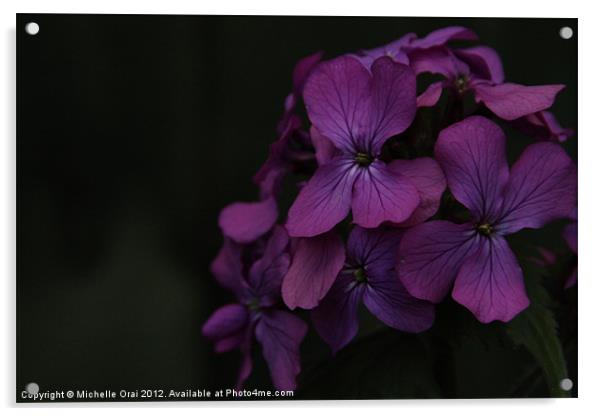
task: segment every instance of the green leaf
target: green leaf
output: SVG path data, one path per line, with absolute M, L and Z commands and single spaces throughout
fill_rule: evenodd
M 385 329 L 368 336 L 361 338 L 342 350 L 335 357 L 329 357 L 301 375 L 296 398 L 301 399 L 370 399 L 435 398 L 440 397 L 440 391 L 433 375 L 432 361 L 426 348 L 418 335 L 406 334 L 390 329 Z
M 523 267 L 526 279 L 527 290 L 531 303 L 529 307 L 510 322 L 507 326 L 507 331 L 511 339 L 518 345 L 524 346 L 533 356 L 543 372 L 551 397 L 570 397 L 570 393 L 560 389 L 560 381 L 567 377 L 567 368 L 561 343 L 558 336 L 556 319 L 554 313 L 551 309 L 552 303 L 547 291 L 541 282 L 541 276 L 527 267 Z

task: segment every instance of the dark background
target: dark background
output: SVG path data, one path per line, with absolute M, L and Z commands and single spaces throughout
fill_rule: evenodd
M 17 15 L 17 392 L 29 382 L 37 382 L 43 390 L 63 389 L 224 388 L 233 386 L 238 364 L 238 354 L 213 355 L 212 345 L 200 336 L 200 327 L 213 309 L 231 298 L 213 282 L 208 267 L 222 242 L 216 219 L 221 207 L 236 200 L 253 200 L 258 195 L 250 180 L 266 156 L 291 83 L 292 70 L 297 59 L 322 49 L 327 57 L 381 45 L 413 30 L 421 37 L 431 30 L 452 24 L 468 26 L 478 33 L 482 43 L 495 47 L 503 59 L 507 80 L 525 84 L 566 83 L 553 109 L 563 126 L 577 127 L 577 21 L 573 19 L 484 19 L 196 16 Z M 328 350 L 312 333 L 303 345 L 304 368 L 328 358 Z M 265 364 L 257 359 L 255 372 L 247 387 L 270 387 Z M 38 36 L 26 35 L 24 25 L 31 20 L 41 25 Z M 575 34 L 571 40 L 562 40 L 557 33 L 562 26 L 571 26 Z M 568 149 L 574 156 L 576 147 L 574 138 Z

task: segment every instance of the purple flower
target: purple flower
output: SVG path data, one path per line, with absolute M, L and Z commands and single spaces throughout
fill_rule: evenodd
M 512 123 L 513 127 L 527 135 L 532 137 L 537 140 L 544 141 L 552 141 L 561 143 L 565 141 L 574 134 L 573 130 L 569 128 L 563 128 L 558 122 L 552 113 L 547 111 L 542 111 L 537 113 L 531 114 L 516 120 Z
M 334 232 L 330 231 L 315 237 L 294 239 L 295 244 L 292 251 L 294 255 L 292 265 L 283 280 L 282 293 L 284 302 L 292 309 L 299 307 L 307 309 L 313 309 L 326 294 L 332 285 L 342 266 L 345 258 L 345 250 L 343 244 Z M 418 191 L 419 199 L 419 204 L 410 217 L 401 223 L 395 223 L 389 222 L 388 225 L 399 227 L 409 227 L 425 221 L 436 213 L 439 207 L 441 196 L 447 186 L 444 174 L 435 160 L 425 157 L 411 160 L 395 160 L 388 165 L 389 169 L 402 175 L 412 183 Z M 316 154 L 319 164 L 325 164 L 332 159 L 332 155 L 336 150 L 331 142 L 312 129 L 312 140 L 317 150 Z
M 278 210 L 276 199 L 283 178 L 294 169 L 296 164 L 311 160 L 315 157 L 309 149 L 310 143 L 306 132 L 301 130 L 301 118 L 294 113 L 296 105 L 301 96 L 305 80 L 322 57 L 322 51 L 301 59 L 296 65 L 293 72 L 293 90 L 287 97 L 285 101 L 285 112 L 277 127 L 278 139 L 270 146 L 268 159 L 254 176 L 253 180 L 260 190 L 260 202 L 236 202 L 225 207 L 220 214 L 218 222 L 224 235 L 239 243 L 245 244 L 256 240 L 273 228 L 278 218 Z M 295 141 L 299 146 L 294 147 Z
M 347 259 L 328 294 L 311 314 L 316 329 L 321 337 L 330 345 L 335 353 L 351 341 L 358 331 L 358 308 L 360 301 L 381 321 L 392 328 L 409 332 L 420 332 L 430 328 L 434 319 L 434 306 L 429 302 L 416 299 L 410 295 L 399 280 L 395 271 L 396 248 L 402 231 L 398 230 L 366 229 L 355 227 L 350 234 L 347 246 Z
M 505 138 L 503 132 L 496 124 L 485 118 L 474 115 L 441 131 L 435 147 L 435 156 L 447 176 L 447 182 L 454 197 L 472 213 L 472 222 L 457 224 L 447 221 L 430 221 L 411 228 L 403 236 L 400 245 L 399 275 L 409 292 L 416 297 L 434 302 L 440 302 L 453 286 L 452 298 L 465 306 L 483 323 L 495 320 L 508 321 L 529 305 L 520 267 L 504 236 L 526 228 L 539 228 L 550 221 L 569 216 L 576 205 L 576 167 L 560 146 L 549 142 L 535 143 L 526 148 L 511 170 L 508 169 L 505 154 Z
M 334 156 L 326 163 L 320 166 L 300 193 L 290 209 L 286 226 L 291 236 L 304 237 L 316 236 L 329 230 L 346 217 L 351 208 L 354 222 L 366 228 L 374 228 L 386 221 L 401 222 L 409 218 L 420 202 L 417 190 L 407 178 L 391 169 L 379 158 L 382 146 L 389 137 L 403 132 L 411 123 L 416 112 L 415 77 L 410 67 L 393 62 L 389 57 L 378 58 L 372 65 L 370 72 L 355 58 L 344 56 L 317 66 L 305 83 L 304 98 L 309 117 L 314 126 L 336 149 Z
M 293 258 L 291 266 L 283 280 L 282 287 L 282 297 L 286 305 L 291 309 L 299 307 L 306 309 L 311 309 L 317 306 L 319 301 L 324 297 L 332 285 L 345 260 L 345 248 L 334 230 L 314 237 L 293 239 L 292 248 Z
M 283 176 L 293 170 L 295 163 L 302 162 L 311 158 L 311 153 L 293 146 L 295 141 L 299 141 L 302 145 L 309 144 L 307 133 L 301 130 L 301 119 L 295 112 L 297 104 L 301 97 L 306 80 L 309 75 L 321 59 L 323 52 L 318 52 L 298 60 L 293 71 L 293 86 L 292 90 L 285 99 L 284 113 L 277 127 L 278 139 L 270 147 L 268 158 L 253 178 L 254 182 L 261 188 L 263 194 L 275 194 Z
M 283 118 L 279 124 L 278 130 L 279 134 L 283 131 L 287 123 L 287 119 L 293 115 L 296 106 L 299 100 L 301 99 L 305 83 L 309 75 L 322 58 L 324 52 L 320 51 L 301 59 L 297 62 L 293 71 L 293 88 L 290 94 L 285 98 L 285 110 Z
M 405 48 L 410 51 L 415 50 L 422 50 L 442 46 L 451 41 L 462 40 L 478 40 L 478 36 L 470 29 L 460 26 L 450 26 L 435 30 L 427 35 L 423 38 L 414 37 L 409 43 L 409 45 Z
M 390 57 L 393 61 L 407 65 L 409 65 L 409 60 L 406 53 L 402 48 L 405 47 L 409 47 L 411 41 L 418 36 L 414 33 L 408 33 L 402 37 L 386 45 L 369 50 L 363 50 L 355 54 L 351 54 L 349 55 L 359 60 L 366 68 L 370 70 L 372 65 L 378 58 L 386 56 Z
M 250 246 L 243 246 L 226 239 L 223 247 L 211 266 L 212 272 L 220 284 L 234 293 L 237 299 L 237 303 L 228 304 L 216 310 L 203 325 L 202 334 L 215 342 L 215 351 L 219 353 L 239 348 L 244 356 L 239 374 L 237 386 L 240 388 L 252 370 L 251 352 L 254 338 L 261 344 L 264 357 L 268 364 L 274 386 L 278 389 L 286 390 L 295 389 L 296 385 L 295 379 L 300 370 L 299 346 L 307 331 L 307 326 L 304 321 L 289 312 L 278 309 L 280 301 L 280 286 L 284 275 L 289 268 L 290 260 L 288 252 L 289 238 L 283 227 L 276 226 L 269 237 Z
M 269 196 L 258 202 L 236 202 L 229 205 L 222 209 L 218 219 L 218 223 L 224 235 L 229 238 L 238 243 L 244 244 L 252 242 L 258 239 L 272 229 L 278 218 L 278 207 L 274 197 Z
M 491 48 L 484 46 L 453 50 L 443 46 L 436 46 L 426 49 L 415 49 L 408 52 L 410 65 L 418 75 L 425 72 L 444 75 L 446 80 L 433 83 L 418 98 L 418 106 L 432 106 L 438 101 L 443 88 L 449 88 L 459 95 L 463 95 L 473 91 L 477 103 L 481 102 L 495 114 L 499 117 L 506 120 L 512 120 L 545 110 L 552 106 L 556 95 L 564 86 L 560 85 L 526 86 L 513 83 L 505 83 L 502 63 L 497 53 Z

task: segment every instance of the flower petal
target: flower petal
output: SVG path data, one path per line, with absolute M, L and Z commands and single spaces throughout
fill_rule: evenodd
M 371 69 L 372 63 L 377 59 L 384 56 L 388 56 L 396 62 L 408 65 L 410 63 L 406 53 L 401 48 L 408 47 L 411 41 L 416 38 L 416 34 L 412 33 L 408 33 L 401 38 L 394 41 L 384 46 L 375 48 L 370 50 L 364 50 L 353 56 L 365 65 L 367 69 Z
M 309 117 L 313 124 L 340 149 L 354 152 L 353 138 L 362 137 L 365 133 L 365 126 L 369 103 L 371 78 L 370 73 L 359 61 L 349 56 L 343 56 L 320 64 L 314 69 L 305 84 L 303 95 Z
M 374 62 L 371 68 L 372 76 L 370 102 L 367 115 L 368 130 L 364 136 L 357 137 L 361 148 L 377 156 L 382 146 L 387 139 L 404 131 L 408 128 L 414 119 L 416 111 L 416 76 L 410 67 L 395 62 L 388 57 L 381 57 Z
M 565 141 L 575 133 L 571 128 L 563 128 L 552 113 L 548 111 L 541 111 L 543 112 L 534 113 L 518 119 L 512 123 L 513 127 L 527 135 L 533 137 L 535 140 L 559 142 L 561 143 Z
M 252 370 L 253 366 L 252 354 L 253 336 L 255 329 L 255 323 L 247 326 L 242 336 L 242 342 L 240 347 L 242 355 L 242 361 L 240 366 L 237 380 L 235 388 L 241 390 L 244 384 L 244 383 L 249 376 Z
M 443 83 L 439 81 L 440 82 L 435 82 L 429 85 L 423 93 L 417 97 L 417 107 L 431 107 L 437 104 L 441 96 L 442 91 L 443 87 Z
M 440 29 L 431 32 L 423 38 L 414 40 L 410 42 L 410 48 L 415 49 L 427 49 L 432 47 L 445 45 L 447 42 L 455 40 L 478 40 L 478 36 L 471 30 L 467 28 L 459 26 L 452 26 Z
M 518 160 L 512 167 L 509 180 L 504 192 L 504 201 L 498 227 L 500 232 L 506 234 L 515 232 L 523 228 L 539 228 L 552 220 L 570 217 L 577 203 L 577 174 L 576 167 L 568 155 L 559 145 L 549 142 L 539 142 L 531 145 L 525 149 Z
M 438 163 L 433 159 L 425 157 L 411 160 L 395 160 L 388 165 L 390 169 L 402 175 L 413 183 L 418 192 L 420 199 L 419 205 L 408 220 L 393 225 L 407 227 L 412 226 L 425 221 L 436 213 L 439 208 L 442 193 L 445 191 L 447 184 L 445 176 Z
M 564 289 L 568 289 L 575 285 L 577 283 L 577 279 L 578 271 L 577 267 L 575 267 L 567 279 L 563 287 Z
M 345 260 L 345 249 L 337 234 L 332 231 L 312 238 L 302 238 L 297 240 L 291 266 L 284 278 L 282 286 L 282 296 L 285 303 L 291 309 L 298 307 L 309 309 L 314 308 L 326 294 L 332 285 L 342 267 Z
M 458 225 L 447 221 L 429 221 L 408 229 L 402 237 L 399 248 L 399 261 L 397 270 L 402 282 L 408 291 L 415 297 L 439 303 L 449 291 L 460 268 L 468 256 L 472 255 L 477 247 L 477 236 L 473 225 L 469 224 Z
M 563 236 L 569 247 L 573 253 L 577 254 L 578 250 L 578 230 L 577 223 L 572 223 L 565 226 L 563 232 Z
M 319 167 L 307 184 L 302 189 L 288 212 L 286 227 L 290 235 L 294 237 L 308 237 L 315 236 L 328 231 L 345 218 L 349 212 L 351 205 L 353 186 L 359 171 L 351 159 L 338 156 L 325 165 Z
M 262 346 L 264 357 L 269 367 L 273 383 L 276 389 L 283 390 L 294 390 L 296 386 L 296 376 L 301 372 L 300 355 L 300 345 L 307 332 L 307 325 L 303 320 L 288 312 L 276 310 L 263 311 L 257 324 L 255 332 L 257 339 Z
M 472 116 L 443 130 L 440 134 L 435 147 L 435 157 L 445 172 L 450 189 L 455 198 L 468 208 L 479 221 L 491 221 L 492 217 L 497 213 L 501 204 L 501 196 L 502 190 L 508 179 L 509 172 L 506 160 L 505 151 L 506 140 L 502 129 L 490 120 L 480 116 Z
M 355 288 L 355 292 L 363 294 L 363 300 L 367 308 L 377 317 L 387 325 L 400 330 L 411 332 L 419 332 L 431 326 L 434 318 L 434 308 L 431 303 L 414 298 L 409 294 L 400 281 L 395 270 L 397 250 L 402 232 L 401 230 L 370 229 L 355 227 L 350 233 L 348 241 L 348 261 L 352 262 L 351 267 L 355 265 L 364 269 L 367 277 L 367 283 Z M 342 289 L 350 290 L 354 285 L 354 281 L 347 278 L 346 285 Z M 345 279 L 344 275 L 339 277 L 337 281 Z M 336 317 L 342 315 L 339 313 L 332 315 Z M 338 301 L 343 302 L 347 298 L 343 298 Z M 331 291 L 335 290 L 336 284 Z
M 348 259 L 352 261 L 354 265 L 359 265 L 371 272 L 374 267 L 380 270 L 387 270 L 395 266 L 396 249 L 399 243 L 402 231 L 393 229 L 386 230 L 381 228 L 375 229 L 368 229 L 356 226 L 350 232 L 347 243 Z
M 272 234 L 266 244 L 262 257 L 253 263 L 249 271 L 249 283 L 258 297 L 262 297 L 262 306 L 271 306 L 279 299 L 281 290 L 281 284 L 284 276 L 288 270 L 290 263 L 290 256 L 286 251 L 289 241 L 288 235 L 282 226 L 276 226 Z
M 403 132 L 411 123 L 416 112 L 415 91 L 415 76 L 411 69 L 405 65 L 397 63 L 388 57 L 380 57 L 371 66 L 372 75 L 358 60 L 350 56 L 343 56 L 318 66 L 307 81 L 304 92 L 304 97 L 310 119 L 314 125 L 340 149 L 352 154 L 360 150 L 374 155 L 378 154 L 383 143 L 391 136 Z
M 267 159 L 253 178 L 253 182 L 260 187 L 262 198 L 266 198 L 275 194 L 280 184 L 281 178 L 290 168 L 290 161 L 288 160 L 287 153 L 289 148 L 289 144 L 294 134 L 301 127 L 301 119 L 297 116 L 292 114 L 285 117 L 282 121 L 278 139 L 270 145 L 268 158 Z
M 490 85 L 486 83 L 478 83 L 473 86 L 475 93 L 475 98 L 477 102 L 482 102 L 494 113 L 499 117 L 506 120 L 514 120 L 520 117 L 547 109 L 553 105 L 556 94 L 564 88 L 564 85 L 527 86 L 511 83 L 507 83 L 496 85 Z
M 202 335 L 214 341 L 230 337 L 237 334 L 244 329 L 248 322 L 249 318 L 247 308 L 239 304 L 227 304 L 214 311 L 202 327 Z
M 409 53 L 410 65 L 417 75 L 424 73 L 439 74 L 445 76 L 448 80 L 452 80 L 461 75 L 465 75 L 469 74 L 469 69 L 467 65 L 456 57 L 446 48 L 432 48 L 425 50 L 417 50 Z
M 475 74 L 479 78 L 485 79 L 491 81 L 496 84 L 502 83 L 504 79 L 504 72 L 502 62 L 499 56 L 495 50 L 486 46 L 478 46 L 474 47 L 454 50 L 454 53 L 461 59 L 469 65 L 471 73 Z
M 435 315 L 434 305 L 427 301 L 418 299 L 410 295 L 397 276 L 393 267 L 388 273 L 369 278 L 369 283 L 363 298 L 365 306 L 380 320 L 387 325 L 398 330 L 415 333 L 424 331 L 428 329 L 432 326 Z
M 310 131 L 310 137 L 315 150 L 315 155 L 317 162 L 319 166 L 326 164 L 337 154 L 338 150 L 331 141 L 318 130 L 315 126 L 311 126 Z
M 404 221 L 410 217 L 419 204 L 420 198 L 414 185 L 405 177 L 391 170 L 381 160 L 376 160 L 365 168 L 359 168 L 359 173 L 354 185 L 352 202 L 353 222 L 365 228 L 374 228 L 386 221 L 398 223 Z
M 270 230 L 276 222 L 278 215 L 278 209 L 276 201 L 272 196 L 260 202 L 237 202 L 229 205 L 220 212 L 218 223 L 224 235 L 241 244 L 253 242 Z
M 299 60 L 296 64 L 293 71 L 293 92 L 297 98 L 302 95 L 304 85 L 307 79 L 311 72 L 317 65 L 322 58 L 323 54 L 322 50 L 310 55 L 305 57 Z
M 503 237 L 493 237 L 491 238 L 481 238 L 478 252 L 466 261 L 460 270 L 453 289 L 452 296 L 455 300 L 469 309 L 480 322 L 487 323 L 496 320 L 508 322 L 520 312 L 529 306 L 529 301 L 525 290 L 522 271 L 519 266 L 514 254 Z
M 241 246 L 231 240 L 226 238 L 218 254 L 211 264 L 210 269 L 219 284 L 223 287 L 231 291 L 237 295 L 241 295 L 246 285 L 242 272 L 243 267 Z
M 315 309 L 311 310 L 311 316 L 316 330 L 322 339 L 327 342 L 333 351 L 333 354 L 337 352 L 349 343 L 357 333 L 358 329 L 358 307 L 364 291 L 365 285 L 357 285 L 357 283 L 351 274 L 340 274 L 326 296 Z

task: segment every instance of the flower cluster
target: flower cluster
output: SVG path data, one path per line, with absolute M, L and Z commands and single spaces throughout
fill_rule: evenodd
M 218 223 L 224 235 L 224 245 L 210 269 L 219 283 L 234 294 L 236 301 L 215 311 L 203 326 L 202 333 L 214 342 L 217 353 L 239 348 L 243 355 L 239 385 L 250 375 L 253 345 L 259 343 L 277 389 L 294 389 L 301 368 L 299 347 L 309 328 L 298 315 L 299 309 L 310 310 L 309 317 L 317 333 L 336 352 L 349 343 L 358 332 L 358 308 L 360 303 L 386 326 L 411 333 L 429 330 L 435 318 L 435 305 L 451 293 L 452 298 L 472 312 L 480 322 L 509 321 L 529 305 L 521 268 L 505 237 L 526 228 L 539 228 L 556 219 L 576 218 L 576 166 L 560 145 L 573 131 L 561 127 L 549 110 L 563 85 L 526 86 L 504 81 L 503 65 L 497 53 L 486 45 L 455 49 L 450 43 L 477 41 L 475 33 L 464 27 L 447 27 L 420 38 L 412 33 L 383 47 L 323 60 L 321 52 L 300 60 L 293 73 L 293 92 L 286 98 L 284 114 L 277 127 L 278 139 L 271 145 L 268 158 L 253 180 L 259 189 L 259 201 L 233 203 L 221 211 Z M 506 138 L 500 123 L 535 138 L 510 168 L 506 158 Z M 279 192 L 287 174 L 299 179 L 297 196 L 279 225 Z M 416 117 L 419 108 L 439 105 L 446 108 L 444 123 L 430 123 Z M 434 81 L 417 95 L 417 78 L 425 72 Z M 567 227 L 567 238 L 576 251 L 575 226 Z M 444 207 L 443 200 L 462 208 L 462 216 Z M 431 140 L 420 129 L 436 130 Z M 472 103 L 473 110 L 467 112 L 465 102 Z

